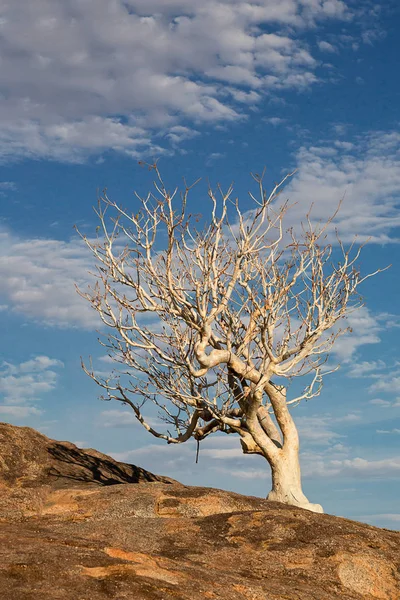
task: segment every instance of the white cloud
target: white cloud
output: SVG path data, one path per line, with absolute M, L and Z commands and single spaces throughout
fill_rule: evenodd
M 150 445 L 143 446 L 133 450 L 129 450 L 121 452 L 106 452 L 111 456 L 117 460 L 122 461 L 126 461 L 133 460 L 141 456 L 150 456 L 157 455 L 165 453 L 165 444 L 148 444 Z
M 334 460 L 330 463 L 334 471 L 338 469 L 338 474 L 349 476 L 362 476 L 382 478 L 398 475 L 400 472 L 400 458 L 398 457 L 388 458 L 374 461 L 370 461 L 359 457 L 352 459 L 347 459 L 342 461 Z
M 187 140 L 192 139 L 200 135 L 199 131 L 180 125 L 176 125 L 169 128 L 166 136 L 170 142 L 173 147 L 177 146 L 183 142 Z
M 215 459 L 228 459 L 243 458 L 243 452 L 241 448 L 239 438 L 235 439 L 237 447 L 233 448 L 206 448 L 201 451 L 202 456 L 206 456 Z
M 105 363 L 115 365 L 115 361 L 111 356 L 107 355 L 102 355 L 104 356 L 98 357 L 97 361 L 98 360 Z
M 398 372 L 391 376 L 386 376 L 381 378 L 370 386 L 369 391 L 371 393 L 381 392 L 385 393 L 396 394 L 400 394 L 400 375 Z M 400 406 L 400 402 L 396 402 L 395 404 Z
M 16 418 L 25 418 L 29 416 L 36 416 L 42 414 L 42 411 L 41 411 L 35 407 L 31 406 L 12 406 L 0 405 L 0 415 L 3 415 L 7 417 Z
M 17 187 L 15 183 L 16 182 L 8 181 L 3 181 L 1 182 L 0 183 L 0 190 L 3 191 L 16 191 Z
M 386 400 L 385 400 L 378 398 L 376 398 L 369 401 L 369 404 L 378 406 L 383 407 L 388 407 L 392 406 L 392 403 Z
M 386 36 L 386 32 L 383 30 L 376 28 L 372 29 L 368 29 L 362 32 L 361 36 L 364 43 L 368 45 L 374 45 L 374 42 L 380 40 Z
M 383 408 L 400 408 L 400 397 L 396 397 L 393 401 L 386 400 L 379 398 L 375 398 L 369 401 L 369 404 L 379 406 Z M 373 391 L 370 387 L 370 392 Z M 387 391 L 391 392 L 388 390 L 384 390 L 382 391 Z
M 339 337 L 335 342 L 332 352 L 334 359 L 347 364 L 360 346 L 379 343 L 380 339 L 379 335 L 381 327 L 377 318 L 371 314 L 368 308 L 364 307 L 360 307 L 359 309 L 349 314 L 345 321 L 339 324 L 344 328 L 349 326 L 351 331 Z
M 305 30 L 330 19 L 349 19 L 351 14 L 345 3 L 338 0 L 286 0 L 280 3 L 270 0 L 256 3 L 242 0 L 166 1 L 125 0 L 86 2 L 71 0 L 37 0 L 34 5 L 28 0 L 20 0 L 18 6 L 14 3 L 3 4 L 0 16 L 3 96 L 0 111 L 0 158 L 34 157 L 77 162 L 89 154 L 109 149 L 135 156 L 163 150 L 153 143 L 153 131 L 192 123 L 209 123 L 241 119 L 243 104 L 260 101 L 259 90 L 308 87 L 317 80 L 314 71 L 318 63 L 312 56 L 302 35 Z M 266 25 L 274 31 L 267 33 L 261 29 Z M 228 94 L 225 88 L 227 81 L 232 88 Z
M 357 520 L 363 522 L 379 527 L 388 527 L 394 529 L 398 529 L 398 523 L 400 520 L 400 514 L 396 513 L 381 513 L 379 514 L 372 514 L 356 516 L 352 516 L 352 518 Z
M 27 361 L 17 364 L 5 362 L 0 366 L 0 398 L 2 402 L 0 406 L 0 414 L 18 418 L 41 414 L 41 412 L 33 403 L 37 401 L 43 394 L 53 391 L 56 387 L 58 379 L 58 373 L 51 368 L 59 368 L 63 367 L 63 363 L 56 359 L 41 355 Z
M 63 362 L 57 359 L 52 359 L 48 357 L 43 355 L 39 355 L 34 358 L 22 363 L 15 365 L 5 362 L 3 364 L 3 369 L 5 366 L 7 373 L 14 375 L 24 373 L 33 373 L 42 372 L 52 367 L 63 367 Z
M 142 428 L 142 426 L 136 418 L 132 409 L 112 409 L 101 412 L 98 421 L 98 426 L 106 428 L 130 428 L 135 427 Z M 159 430 L 163 430 L 166 428 L 166 424 L 161 419 L 153 418 L 155 417 L 144 416 L 145 421 L 151 426 Z
M 40 158 L 71 162 L 81 162 L 87 155 L 108 150 L 123 152 L 134 157 L 140 157 L 144 154 L 155 153 L 159 155 L 165 152 L 162 147 L 152 142 L 149 132 L 133 123 L 124 123 L 121 119 L 101 116 L 84 116 L 80 119 L 75 121 L 67 121 L 60 118 L 54 123 L 41 123 L 37 121 L 20 120 L 1 123 L 1 110 L 0 113 L 0 160 L 5 161 L 8 157 L 29 158 Z
M 253 90 L 245 91 L 233 88 L 227 88 L 226 91 L 230 93 L 236 102 L 250 105 L 254 105 L 258 103 L 262 99 L 262 95 L 257 92 Z
M 248 459 L 249 457 L 244 455 L 240 443 L 240 439 L 238 435 L 232 435 L 214 434 L 202 441 L 200 445 L 200 457 L 212 465 L 214 460 L 243 458 Z M 194 440 L 183 444 L 174 445 L 176 444 L 166 445 L 164 441 L 157 444 L 151 444 L 121 453 L 112 453 L 112 456 L 118 458 L 118 460 L 135 460 L 142 456 L 147 457 L 156 456 L 158 461 L 160 454 L 168 454 L 167 460 L 175 456 L 191 457 L 196 448 Z M 108 413 L 120 413 L 124 411 L 105 411 L 106 419 L 109 418 Z M 119 422 L 119 415 L 117 415 L 118 420 Z M 110 415 L 111 418 L 115 415 Z
M 389 313 L 385 312 L 382 312 L 377 316 L 380 321 L 382 321 L 387 329 L 394 328 L 400 328 L 400 320 L 399 315 Z M 400 365 L 400 362 L 396 364 Z
M 341 416 L 332 418 L 332 422 L 339 423 L 353 423 L 358 422 L 362 419 L 361 418 L 360 414 L 356 413 L 351 413 Z
M 130 427 L 140 425 L 137 420 L 132 410 L 125 410 L 112 409 L 101 412 L 98 420 L 101 427 L 109 428 L 113 428 Z
M 335 140 L 334 145 L 337 148 L 342 149 L 340 150 L 350 151 L 355 149 L 355 144 L 352 142 L 345 141 L 341 140 Z
M 24 375 L 9 375 L 3 372 L 2 373 L 2 380 L 0 383 L 0 392 L 3 396 L 5 402 L 12 404 L 17 404 L 24 401 L 25 397 L 35 398 L 43 393 L 51 391 L 55 388 L 57 377 L 56 372 L 48 371 L 37 375 L 30 374 Z
M 67 242 L 51 239 L 21 239 L 6 231 L 0 231 L 0 277 L 2 284 L 0 295 L 9 302 L 12 310 L 54 326 L 62 327 L 72 325 L 88 328 L 99 326 L 98 316 L 76 292 L 75 282 L 81 289 L 85 289 L 89 280 L 88 272 L 92 266 L 90 252 L 77 238 Z
M 265 470 L 254 469 L 250 468 L 246 469 L 231 469 L 215 468 L 215 471 L 225 474 L 234 478 L 244 479 L 249 480 L 253 479 L 262 481 L 266 479 L 269 480 L 270 478 L 270 474 L 268 465 L 267 464 Z
M 225 155 L 224 153 L 216 152 L 214 152 L 209 155 L 206 161 L 206 166 L 210 166 L 220 159 L 222 159 Z
M 287 0 L 277 3 L 273 0 L 263 0 L 256 3 L 252 3 L 240 0 L 223 0 L 217 1 L 204 0 L 203 6 L 214 4 L 222 13 L 227 7 L 231 7 L 239 13 L 255 18 L 278 23 L 301 26 L 315 23 L 315 20 L 333 17 L 340 18 L 350 18 L 349 10 L 344 2 L 340 0 Z M 132 7 L 140 14 L 149 15 L 163 11 L 167 14 L 176 14 L 181 12 L 188 15 L 194 15 L 199 10 L 197 0 L 127 0 L 127 4 Z
M 400 216 L 397 209 L 398 198 L 400 193 L 400 131 L 374 132 L 350 141 L 354 146 L 337 148 L 333 139 L 317 145 L 301 148 L 296 157 L 298 171 L 285 190 L 285 196 L 296 204 L 290 212 L 291 218 L 295 223 L 301 221 L 313 202 L 311 216 L 312 220 L 325 222 L 332 214 L 342 198 L 343 200 L 340 210 L 334 221 L 334 226 L 344 242 L 351 242 L 357 234 L 360 242 L 370 239 L 371 242 L 384 243 L 390 241 L 390 233 L 400 225 Z
M 387 458 L 378 460 L 369 460 L 358 457 L 354 458 L 347 458 L 328 460 L 326 455 L 310 455 L 305 456 L 303 463 L 303 473 L 305 477 L 331 477 L 344 478 L 367 479 L 389 479 L 393 477 L 398 477 L 400 473 L 400 457 Z
M 305 443 L 313 445 L 329 445 L 344 437 L 343 435 L 338 433 L 331 428 L 331 424 L 335 421 L 330 415 L 322 415 L 320 416 L 308 416 L 295 418 L 296 423 L 302 443 Z
M 158 444 L 150 444 L 136 449 L 119 452 L 110 451 L 106 453 L 119 461 L 137 464 L 151 471 L 178 477 L 186 470 L 195 464 L 196 448 L 194 441 L 190 441 L 183 444 L 166 444 L 166 442 L 161 442 Z M 201 456 L 201 448 L 200 450 L 200 458 Z
M 400 520 L 400 514 L 398 513 L 380 513 L 382 514 L 366 515 L 359 517 L 364 520 L 375 519 L 391 521 L 399 522 Z
M 390 430 L 376 430 L 376 433 L 381 434 L 400 434 L 400 429 L 398 428 L 394 428 Z
M 269 118 L 264 118 L 263 121 L 275 127 L 276 127 L 285 123 L 286 121 L 286 119 L 278 117 L 271 117 Z
M 78 448 L 87 448 L 88 444 L 88 442 L 86 441 L 78 440 L 71 443 L 75 444 Z
M 386 364 L 381 360 L 375 361 L 363 361 L 359 363 L 353 362 L 351 364 L 351 368 L 347 372 L 347 376 L 354 378 L 370 377 L 374 377 L 377 371 L 387 368 Z
M 298 417 L 294 414 L 295 421 L 298 429 L 302 445 L 309 446 L 330 446 L 329 452 L 337 451 L 342 453 L 347 447 L 339 441 L 347 436 L 334 430 L 336 425 L 355 424 L 361 422 L 361 415 L 355 412 L 338 415 L 327 414 L 303 416 Z
M 336 53 L 337 51 L 336 47 L 334 46 L 330 43 L 323 40 L 318 42 L 318 46 L 321 51 L 324 52 L 332 53 Z

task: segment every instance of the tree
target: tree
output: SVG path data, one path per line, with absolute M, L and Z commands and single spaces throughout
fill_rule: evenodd
M 267 195 L 262 176 L 253 175 L 258 187 L 257 197 L 250 193 L 254 209 L 243 214 L 231 188 L 224 192 L 218 187 L 218 195 L 209 187 L 210 211 L 208 225 L 197 231 L 199 218 L 188 214 L 187 199 L 192 186 L 185 185 L 182 194 L 168 192 L 156 164 L 152 166 L 156 176 L 154 191 L 143 198 L 136 195 L 141 207 L 137 215 L 129 212 L 103 194 L 96 209 L 101 233 L 94 241 L 82 236 L 97 262 L 96 283 L 80 294 L 88 300 L 111 332 L 102 343 L 115 361 L 125 367 L 105 379 L 83 364 L 86 373 L 106 391 L 101 398 L 120 402 L 131 407 L 137 419 L 149 433 L 171 444 L 181 444 L 193 438 L 199 442 L 215 432 L 238 435 L 244 454 L 259 454 L 268 461 L 272 472 L 272 489 L 267 498 L 322 513 L 321 505 L 310 503 L 302 491 L 299 458 L 299 435 L 289 408 L 320 393 L 328 354 L 338 336 L 349 330 L 341 324 L 347 315 L 362 304 L 357 289 L 363 279 L 356 265 L 361 249 L 353 244 L 347 250 L 338 238 L 334 246 L 330 242 L 332 218 L 325 224 L 313 224 L 308 214 L 299 234 L 294 228 L 285 229 L 284 221 L 289 205 L 277 199 L 286 177 Z M 159 408 L 165 422 L 175 432 L 156 430 L 141 412 L 144 402 L 152 402 Z M 306 388 L 300 395 L 288 397 L 288 385 L 299 376 L 308 376 Z M 333 262 L 333 255 L 340 252 L 340 262 Z

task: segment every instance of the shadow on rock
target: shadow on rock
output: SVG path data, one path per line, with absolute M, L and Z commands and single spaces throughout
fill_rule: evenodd
M 48 448 L 48 452 L 51 456 L 51 466 L 48 472 L 49 477 L 61 480 L 68 480 L 78 482 L 87 482 L 96 483 L 103 486 L 107 486 L 127 483 L 132 484 L 136 483 L 153 482 L 174 483 L 171 479 L 153 474 L 137 466 L 118 462 L 105 455 L 92 450 L 81 450 L 71 444 L 55 442 L 52 446 Z

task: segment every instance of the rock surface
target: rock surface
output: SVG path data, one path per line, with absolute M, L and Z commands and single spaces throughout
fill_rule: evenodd
M 400 533 L 374 527 L 341 518 L 313 513 L 300 509 L 219 490 L 185 486 L 168 478 L 155 475 L 137 467 L 118 462 L 93 450 L 80 450 L 72 444 L 50 440 L 32 429 L 0 424 L 0 598 L 16 600 L 184 600 L 188 599 L 261 600 L 400 600 Z

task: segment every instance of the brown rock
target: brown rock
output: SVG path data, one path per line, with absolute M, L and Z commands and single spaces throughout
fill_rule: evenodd
M 0 483 L 10 486 L 25 487 L 36 487 L 46 484 L 56 487 L 75 487 L 84 483 L 106 485 L 112 485 L 122 483 L 131 483 L 154 482 L 175 483 L 171 478 L 155 475 L 136 466 L 119 462 L 108 456 L 92 449 L 81 450 L 75 445 L 69 442 L 57 442 L 28 427 L 17 427 L 4 423 L 0 423 Z
M 188 487 L 130 465 L 125 465 L 92 450 L 80 450 L 71 444 L 53 441 L 30 429 L 0 424 L 1 459 L 0 464 L 0 598 L 16 600 L 182 600 L 186 599 L 269 600 L 400 600 L 400 533 L 373 527 L 333 516 L 318 514 L 268 501 L 213 489 Z

